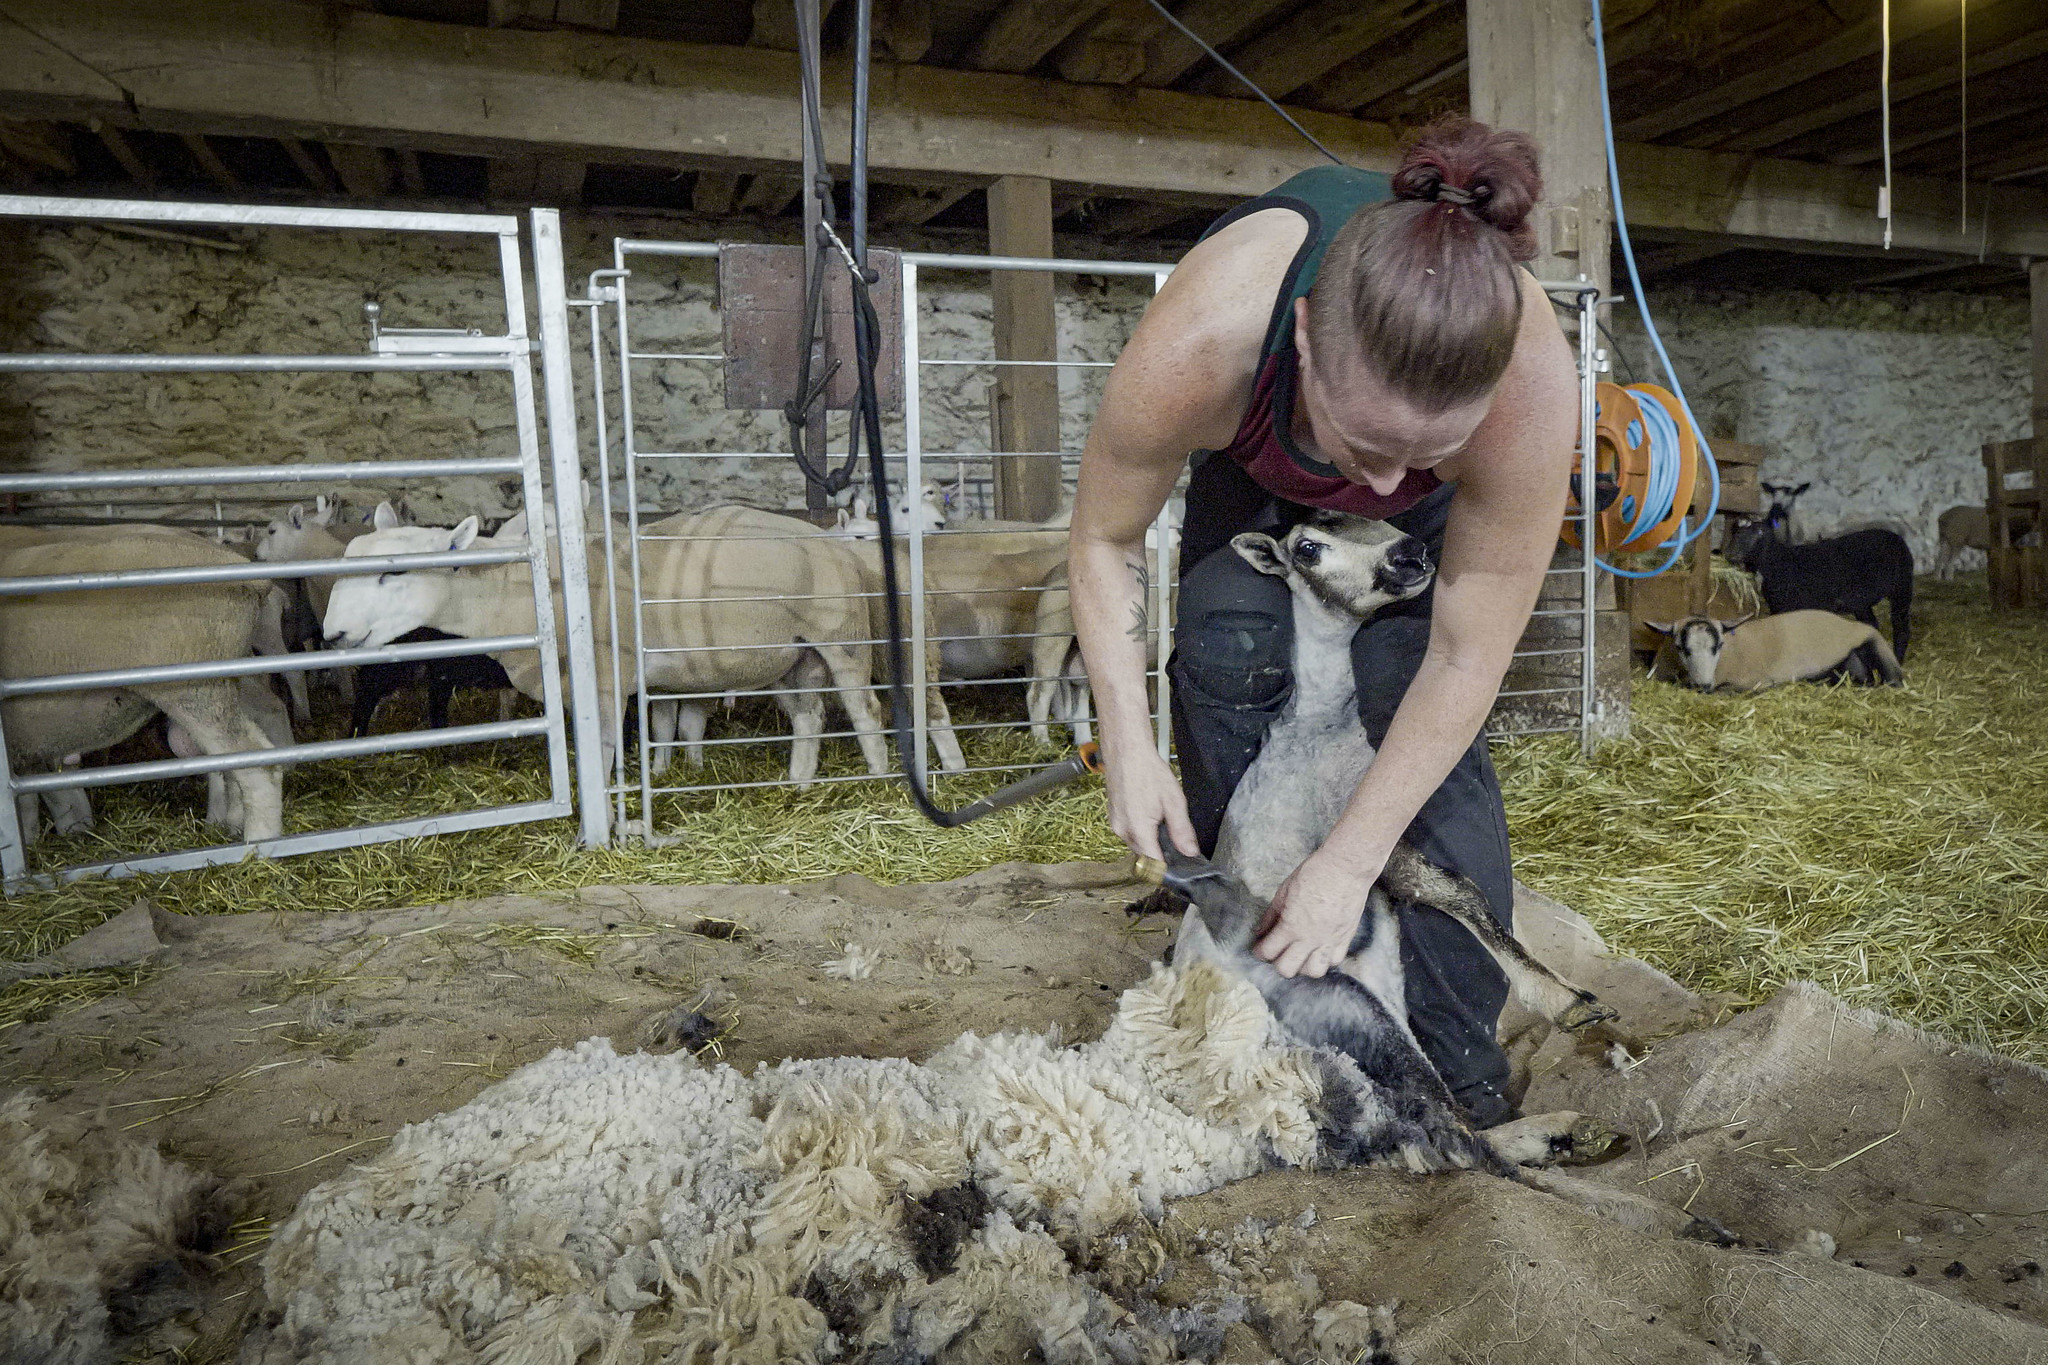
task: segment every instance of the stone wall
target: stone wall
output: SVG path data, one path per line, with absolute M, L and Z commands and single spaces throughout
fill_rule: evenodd
M 1761 474 L 1768 482 L 1813 482 L 1801 505 L 1821 532 L 1877 519 L 1904 523 L 1923 569 L 1932 566 L 1936 517 L 1951 505 L 1985 500 L 1981 445 L 2029 434 L 2029 323 L 2025 301 L 1955 295 L 1815 294 L 1795 291 L 1737 292 L 1685 289 L 1651 292 L 1652 312 L 1707 433 L 1763 446 L 1770 452 Z M 1620 308 L 1613 328 L 1622 352 L 1640 378 L 1658 378 L 1654 359 L 1633 308 Z

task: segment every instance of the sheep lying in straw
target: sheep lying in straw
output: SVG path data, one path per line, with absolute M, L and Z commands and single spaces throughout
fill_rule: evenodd
M 56 1365 L 98 1365 L 118 1358 L 152 1328 L 198 1306 L 193 1274 L 208 1267 L 207 1253 L 224 1243 L 241 1191 L 160 1156 L 155 1148 L 76 1118 L 59 1115 L 27 1092 L 14 1092 L 0 1102 L 0 1272 L 0 1360 Z
M 1250 986 L 1203 964 L 1164 969 L 1125 994 L 1105 1035 L 1075 1048 L 1038 1034 L 965 1035 L 921 1065 L 899 1059 L 791 1060 L 747 1074 L 680 1054 L 617 1056 L 607 1039 L 591 1039 L 526 1067 L 459 1110 L 401 1131 L 386 1151 L 310 1192 L 274 1234 L 264 1265 L 265 1304 L 244 1344 L 243 1365 L 394 1360 L 532 1365 L 583 1360 L 701 1362 L 1004 1360 L 1168 1361 L 1215 1324 L 1198 1312 L 1156 1313 L 1142 1299 L 1145 1273 L 1114 1277 L 1108 1262 L 1143 1258 L 1165 1204 L 1274 1167 L 1333 1164 L 1377 1102 L 1370 1083 L 1336 1053 L 1292 1043 Z M 1293 1307 L 1305 1337 L 1317 1305 L 1312 1294 Z
M 1705 617 L 1691 617 L 1672 623 L 1646 623 L 1650 629 L 1668 634 L 1692 684 L 1699 689 L 1758 690 L 1791 682 L 1848 680 L 1859 685 L 1898 685 L 1904 674 L 1889 645 L 1875 626 L 1818 610 L 1799 610 L 1725 625 Z

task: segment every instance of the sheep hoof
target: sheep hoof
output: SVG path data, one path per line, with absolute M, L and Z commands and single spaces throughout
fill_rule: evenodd
M 1630 1149 L 1628 1136 L 1591 1115 L 1581 1115 L 1568 1134 L 1563 1137 L 1556 1164 L 1568 1166 L 1583 1166 L 1601 1164 L 1620 1156 Z
M 1555 1020 L 1558 1026 L 1568 1031 L 1574 1031 L 1620 1018 L 1618 1012 L 1589 994 L 1581 993 L 1578 999 Z

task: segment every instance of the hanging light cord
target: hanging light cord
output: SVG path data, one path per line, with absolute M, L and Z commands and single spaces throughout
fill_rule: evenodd
M 1883 245 L 1888 251 L 1892 245 L 1893 227 L 1893 186 L 1891 120 L 1891 79 L 1892 57 L 1891 0 L 1881 0 L 1881 132 L 1883 167 L 1883 178 L 1879 199 L 1879 215 L 1884 222 Z

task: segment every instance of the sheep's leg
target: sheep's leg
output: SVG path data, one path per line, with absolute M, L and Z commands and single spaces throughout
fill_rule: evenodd
M 649 756 L 647 768 L 649 777 L 659 777 L 665 774 L 673 762 L 674 751 L 672 746 L 676 736 L 679 703 L 667 700 L 650 701 L 647 708 Z
M 829 672 L 809 651 L 781 681 L 794 690 L 777 693 L 777 704 L 790 721 L 792 734 L 788 775 L 800 791 L 813 785 L 819 762 L 821 743 L 819 737 L 824 729 L 825 699 L 821 689 L 829 684 Z
M 815 649 L 827 668 L 842 706 L 848 715 L 871 775 L 881 775 L 888 770 L 887 749 L 882 737 L 882 714 L 871 689 L 871 679 L 864 653 L 843 645 L 816 645 Z
M 281 657 L 290 652 L 283 633 L 283 614 L 288 600 L 282 588 L 273 586 L 265 598 L 250 638 L 250 647 L 253 652 L 264 657 Z M 304 671 L 292 671 L 284 674 L 295 718 L 303 721 L 311 718 L 310 698 Z
M 499 723 L 509 723 L 515 718 L 518 694 L 516 689 L 507 687 L 497 689 L 497 715 Z
M 145 685 L 132 689 L 163 711 L 178 726 L 182 727 L 201 751 L 209 755 L 266 750 L 274 747 L 260 727 L 241 710 L 231 680 L 202 683 Z M 279 837 L 282 831 L 282 782 L 279 770 L 273 767 L 235 769 L 226 776 L 239 790 L 243 812 L 242 835 L 251 842 Z
M 684 753 L 686 764 L 694 770 L 701 770 L 705 763 L 704 741 L 708 723 L 709 708 L 700 702 L 678 703 L 674 730 L 684 741 Z
M 1063 689 L 1065 705 L 1065 716 L 1071 727 L 1075 744 L 1082 745 L 1092 741 L 1092 692 L 1079 651 L 1078 642 L 1071 642 L 1066 662 Z
M 926 689 L 927 704 L 926 709 L 928 738 L 943 771 L 964 771 L 966 764 L 963 751 L 951 721 L 950 712 L 939 687 L 934 685 Z
M 1027 715 L 1030 722 L 1030 734 L 1034 742 L 1048 746 L 1052 743 L 1049 720 L 1055 709 L 1055 701 L 1064 691 L 1063 682 L 1055 678 L 1041 676 L 1041 670 L 1034 666 L 1034 676 L 1027 688 Z
M 1902 663 L 1906 656 L 1910 639 L 1911 629 L 1910 615 L 1913 590 L 1910 573 L 1889 599 L 1889 611 L 1893 653 L 1896 659 Z
M 1519 1003 L 1569 1031 L 1615 1019 L 1615 1012 L 1535 959 L 1526 949 L 1493 918 L 1483 895 L 1469 880 L 1431 864 L 1406 842 L 1397 845 L 1382 873 L 1382 883 L 1395 897 L 1433 907 L 1465 925 L 1501 966 Z
M 40 836 L 42 806 L 36 795 L 24 794 L 16 797 L 18 823 L 23 849 L 34 848 Z
M 43 794 L 43 803 L 48 810 L 51 819 L 53 832 L 58 835 L 68 835 L 88 831 L 93 828 L 93 810 L 88 790 L 81 788 L 50 791 Z M 62 759 L 61 767 L 67 770 L 76 770 L 82 766 L 82 754 L 69 754 Z

